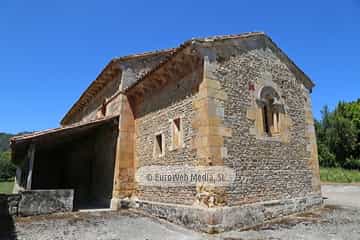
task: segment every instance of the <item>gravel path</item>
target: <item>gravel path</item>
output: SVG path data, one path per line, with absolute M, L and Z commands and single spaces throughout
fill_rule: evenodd
M 353 185 L 337 184 L 324 184 L 326 185 L 322 185 L 322 189 L 323 197 L 329 198 L 325 202 L 330 205 L 334 205 L 346 207 L 351 207 L 360 208 L 360 184 Z
M 17 239 L 36 240 L 43 240 L 70 239 L 78 240 L 82 239 L 87 240 L 97 240 L 124 239 L 145 240 L 162 239 L 175 240 L 179 239 L 188 240 L 204 239 L 200 233 L 196 233 L 178 226 L 166 222 L 162 223 L 156 220 L 140 216 L 127 211 L 120 212 L 100 212 L 69 214 L 48 219 L 40 218 L 23 219 L 16 222 Z
M 356 240 L 360 239 L 360 210 L 347 208 L 347 209 L 328 207 L 326 207 L 322 210 L 316 211 L 310 214 L 306 214 L 285 218 L 279 222 L 275 222 L 250 231 L 240 232 L 234 231 L 222 234 L 221 238 L 229 240 L 289 240 Z
M 324 196 L 329 198 L 326 202 L 327 206 L 320 210 L 285 218 L 280 221 L 270 223 L 258 228 L 246 231 L 233 231 L 216 235 L 209 235 L 195 232 L 167 222 L 146 217 L 128 211 L 112 212 L 101 212 L 79 213 L 62 214 L 43 217 L 17 218 L 15 222 L 11 219 L 0 219 L 0 239 L 39 240 L 54 240 L 58 239 L 75 240 L 85 239 L 90 240 L 96 239 L 103 240 L 127 239 L 142 240 L 198 240 L 202 239 L 217 240 L 276 240 L 323 240 L 327 239 L 338 240 L 355 240 L 360 239 L 360 186 L 325 185 L 323 189 Z
M 230 240 L 278 240 L 285 240 L 289 239 L 294 240 L 360 240 L 360 184 L 351 185 L 337 184 L 326 184 L 322 186 L 323 196 L 327 198 L 324 209 L 307 214 L 303 214 L 286 218 L 278 222 L 267 224 L 260 228 L 248 231 L 241 232 L 235 231 L 221 234 L 222 238 Z

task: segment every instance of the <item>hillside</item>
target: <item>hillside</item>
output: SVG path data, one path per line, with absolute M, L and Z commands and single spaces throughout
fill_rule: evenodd
M 0 153 L 2 152 L 9 151 L 10 149 L 9 143 L 9 139 L 15 135 L 4 133 L 0 133 Z

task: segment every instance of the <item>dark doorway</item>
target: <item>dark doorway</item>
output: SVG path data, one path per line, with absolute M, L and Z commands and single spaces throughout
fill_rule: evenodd
M 112 122 L 111 122 L 82 131 L 62 136 L 53 137 L 53 139 L 41 142 L 36 144 L 36 150 L 34 162 L 32 182 L 31 189 L 74 189 L 74 209 L 105 208 L 109 208 L 112 196 L 115 159 L 116 143 L 118 132 L 118 126 Z

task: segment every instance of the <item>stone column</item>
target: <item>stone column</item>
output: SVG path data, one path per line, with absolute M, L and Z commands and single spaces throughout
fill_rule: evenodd
M 134 115 L 129 101 L 126 95 L 122 94 L 120 96 L 120 107 L 119 128 L 119 132 L 117 142 L 115 165 L 114 175 L 113 196 L 111 203 L 111 208 L 115 210 L 120 207 L 120 200 L 129 197 L 133 194 L 135 187 L 134 188 L 135 174 L 135 160 L 134 148 L 135 126 Z

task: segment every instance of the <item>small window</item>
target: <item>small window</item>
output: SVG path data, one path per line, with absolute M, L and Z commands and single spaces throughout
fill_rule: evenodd
M 279 134 L 280 132 L 280 118 L 279 113 L 278 111 L 274 111 L 273 116 L 274 134 Z
M 156 157 L 160 157 L 164 155 L 164 139 L 163 134 L 157 134 L 155 137 L 154 155 Z
M 182 129 L 181 118 L 177 118 L 172 120 L 172 149 L 182 148 Z
M 263 120 L 264 122 L 263 127 L 265 134 L 269 136 L 273 136 L 279 134 L 280 132 L 280 115 L 278 110 L 271 104 L 266 104 L 263 108 Z
M 264 88 L 261 94 L 261 101 L 263 105 L 262 110 L 263 127 L 264 133 L 268 136 L 275 136 L 279 134 L 280 134 L 280 118 L 278 94 L 271 88 L 267 87 L 268 88 Z

